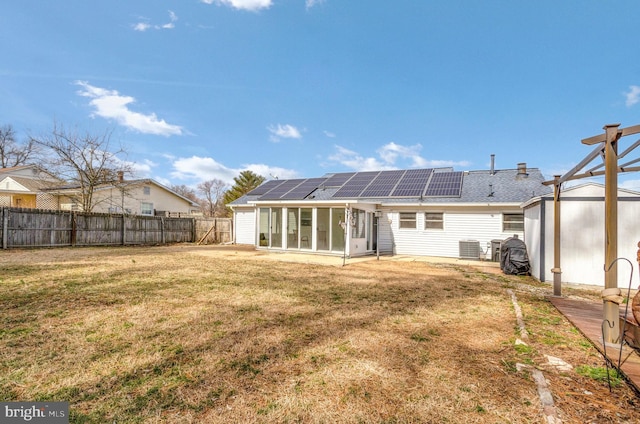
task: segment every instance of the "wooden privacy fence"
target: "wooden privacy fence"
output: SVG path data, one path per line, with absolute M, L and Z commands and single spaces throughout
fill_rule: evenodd
M 16 248 L 43 247 L 125 245 L 152 245 L 189 242 L 222 243 L 231 241 L 231 218 L 178 218 L 151 216 L 102 214 L 15 208 L 1 208 L 0 226 L 3 249 Z
M 232 242 L 232 226 L 233 220 L 230 218 L 198 218 L 195 222 L 196 241 L 200 244 L 215 244 L 228 243 Z

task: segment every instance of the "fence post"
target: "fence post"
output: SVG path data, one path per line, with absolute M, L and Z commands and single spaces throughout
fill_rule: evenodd
M 162 217 L 160 218 L 161 224 L 161 244 L 166 244 L 165 227 L 165 221 L 164 217 Z
M 77 240 L 77 212 L 76 212 L 71 211 L 71 233 L 70 237 L 71 245 L 73 248 L 76 244 Z
M 124 247 L 125 244 L 126 234 L 126 224 L 125 215 L 123 211 L 122 217 L 122 221 L 121 238 L 121 243 Z
M 2 208 L 2 248 L 7 250 L 8 246 L 8 217 L 9 213 L 8 208 Z

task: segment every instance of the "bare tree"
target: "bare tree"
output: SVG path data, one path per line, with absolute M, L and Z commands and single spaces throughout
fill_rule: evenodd
M 186 185 L 182 184 L 183 185 L 170 185 L 170 189 L 181 196 L 186 198 L 200 205 L 202 205 L 203 200 L 198 197 L 194 189 Z
M 223 181 L 218 179 L 214 179 L 200 182 L 197 187 L 199 192 L 204 196 L 205 203 L 203 207 L 205 215 L 213 217 L 226 215 L 226 208 L 224 207 L 223 198 L 226 191 L 227 184 Z
M 44 165 L 48 171 L 67 182 L 76 194 L 72 196 L 84 212 L 91 212 L 95 206 L 94 193 L 101 184 L 117 184 L 120 175 L 131 174 L 131 165 L 123 159 L 127 152 L 120 146 L 113 150 L 111 141 L 112 131 L 108 130 L 104 134 L 96 135 L 67 130 L 63 127 L 55 124 L 51 134 L 40 138 L 31 138 L 32 142 L 39 146 L 49 154 L 45 155 Z
M 36 145 L 31 138 L 24 142 L 17 142 L 15 131 L 11 125 L 5 125 L 0 128 L 0 168 L 6 168 L 24 165 L 28 164 L 31 159 L 35 159 L 38 153 L 37 145 Z

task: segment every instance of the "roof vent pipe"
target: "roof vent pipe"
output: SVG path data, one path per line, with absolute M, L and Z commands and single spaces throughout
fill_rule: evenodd
M 495 154 L 491 154 L 491 162 L 490 175 L 494 175 L 495 173 Z

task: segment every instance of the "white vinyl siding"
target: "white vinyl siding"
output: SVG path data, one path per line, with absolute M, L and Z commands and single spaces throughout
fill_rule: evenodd
M 459 241 L 464 240 L 473 240 L 479 242 L 483 253 L 487 253 L 487 248 L 491 246 L 491 241 L 496 239 L 503 240 L 516 234 L 523 239 L 523 232 L 513 232 L 505 233 L 502 229 L 502 213 L 498 211 L 489 212 L 473 211 L 466 212 L 458 210 L 444 213 L 446 222 L 445 229 L 436 231 L 429 229 L 425 229 L 425 213 L 417 213 L 417 228 L 424 230 L 409 230 L 399 227 L 399 212 L 389 212 L 388 214 L 391 219 L 391 237 L 394 244 L 394 254 L 401 254 L 459 258 Z
M 524 209 L 525 229 L 525 235 L 526 239 L 524 239 L 528 252 L 532 275 L 537 278 L 540 278 L 539 270 L 541 269 L 542 261 L 539 252 L 541 252 L 541 232 L 542 220 L 540 207 L 529 207 Z M 546 264 L 544 272 L 550 274 L 550 270 L 553 266 L 553 258 L 552 262 Z
M 382 216 L 378 220 L 378 249 L 380 253 L 394 253 L 393 236 L 390 221 L 392 218 L 392 214 L 382 210 Z
M 584 284 L 604 286 L 605 273 L 604 268 L 605 256 L 604 187 L 590 185 L 564 191 L 561 197 L 561 281 L 565 283 Z M 526 240 L 534 277 L 549 282 L 553 282 L 554 251 L 554 209 L 553 198 L 545 199 L 544 211 L 541 210 L 541 202 L 526 208 Z M 618 215 L 618 257 L 634 260 L 637 254 L 638 233 L 637 212 L 640 205 L 640 201 L 633 201 L 637 196 L 619 190 Z M 625 261 L 618 261 L 618 287 L 625 287 L 629 286 L 630 268 Z M 543 222 L 545 227 L 540 230 Z
M 235 218 L 234 228 L 235 234 L 235 244 L 248 244 L 255 245 L 256 241 L 256 217 L 254 209 L 237 209 L 234 214 Z

